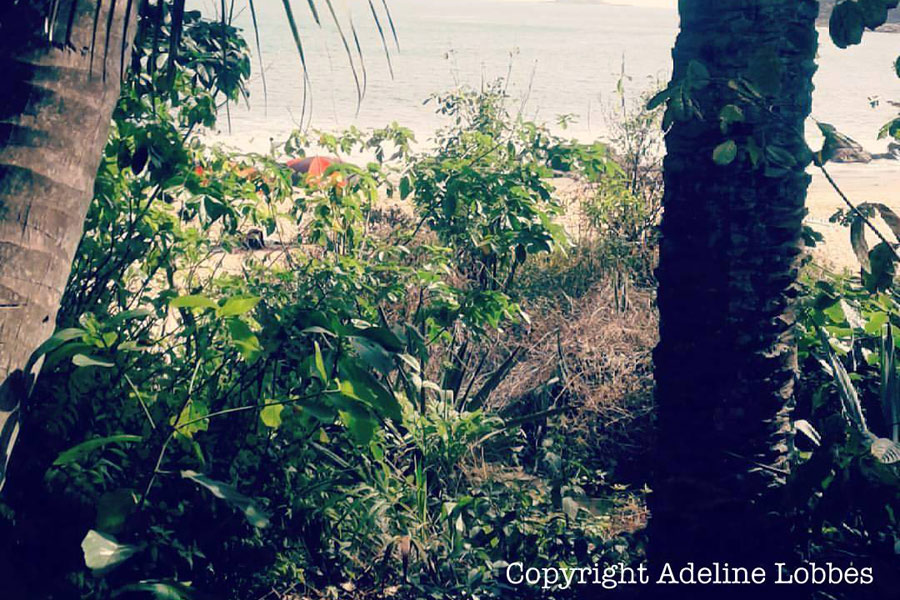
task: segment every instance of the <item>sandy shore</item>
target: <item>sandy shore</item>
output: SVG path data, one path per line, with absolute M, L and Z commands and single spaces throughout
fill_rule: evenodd
M 808 215 L 806 222 L 826 238 L 812 251 L 817 264 L 838 272 L 846 270 L 856 272 L 859 267 L 849 240 L 849 228 L 828 221 L 839 208 L 846 208 L 846 204 L 818 169 L 810 169 L 812 179 L 807 198 Z M 847 197 L 856 205 L 866 202 L 879 202 L 887 205 L 900 215 L 900 161 L 879 160 L 868 164 L 833 164 L 828 167 L 829 173 Z M 240 272 L 243 260 L 249 256 L 268 261 L 281 262 L 284 258 L 284 242 L 292 246 L 305 227 L 281 219 L 279 232 L 269 238 L 266 250 L 240 250 L 230 253 L 216 252 L 207 262 L 208 267 L 234 273 Z M 575 239 L 583 234 L 584 225 L 579 204 L 585 192 L 584 186 L 569 178 L 553 178 L 554 193 L 566 207 L 566 212 L 557 219 Z M 412 217 L 413 210 L 411 202 L 382 196 L 378 204 L 382 210 L 396 210 Z M 893 235 L 878 219 L 874 223 L 886 238 L 895 241 Z M 876 237 L 869 232 L 866 237 L 871 248 L 877 242 Z

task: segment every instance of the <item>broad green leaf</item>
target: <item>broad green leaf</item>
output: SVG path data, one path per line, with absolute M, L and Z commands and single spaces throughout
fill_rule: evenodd
M 252 360 L 263 350 L 256 335 L 252 332 L 247 324 L 239 318 L 232 317 L 227 319 L 226 323 L 234 343 L 245 359 Z
M 142 437 L 137 435 L 123 434 L 122 434 L 88 440 L 77 445 L 59 454 L 53 463 L 54 466 L 60 466 L 73 463 L 93 451 L 109 444 L 118 443 L 135 443 L 143 441 Z
M 401 407 L 393 393 L 380 382 L 369 372 L 350 360 L 342 360 L 339 364 L 339 368 L 342 378 L 342 394 L 344 384 L 350 383 L 353 394 L 383 416 L 396 420 L 401 419 Z
M 181 471 L 181 477 L 191 480 L 210 491 L 214 496 L 223 500 L 242 512 L 249 523 L 254 527 L 262 528 L 267 526 L 269 521 L 265 512 L 258 507 L 255 500 L 239 492 L 232 485 L 212 479 L 204 475 L 191 470 Z
M 177 419 L 172 418 L 171 423 L 177 430 L 179 434 L 190 437 L 195 433 L 201 431 L 207 431 L 209 426 L 209 420 L 204 418 L 209 414 L 209 409 L 207 405 L 204 401 L 191 399 L 186 405 Z
M 369 417 L 358 414 L 351 413 L 350 411 L 339 411 L 340 418 L 359 445 L 368 445 L 372 439 L 377 425 L 376 421 Z
M 259 302 L 261 298 L 254 296 L 247 296 L 245 297 L 237 297 L 229 298 L 221 307 L 217 309 L 217 315 L 221 317 L 228 317 L 242 315 L 252 310 Z
M 404 341 L 389 329 L 382 327 L 369 327 L 367 328 L 361 328 L 356 330 L 356 335 L 369 339 L 381 345 L 387 350 L 391 352 L 403 352 L 406 347 Z
M 715 147 L 712 156 L 714 162 L 719 165 L 722 166 L 728 165 L 734 161 L 737 155 L 737 146 L 734 140 L 728 140 Z
M 73 356 L 72 362 L 75 366 L 82 367 L 91 367 L 110 368 L 114 366 L 114 363 L 106 362 L 80 353 Z
M 138 308 L 121 312 L 112 317 L 109 322 L 112 324 L 116 324 L 135 319 L 144 318 L 153 314 L 151 310 L 146 308 Z
M 174 299 L 170 302 L 170 306 L 174 308 L 210 308 L 215 309 L 219 307 L 213 300 L 201 295 L 186 295 Z
M 739 106 L 732 104 L 728 104 L 721 109 L 719 115 L 720 122 L 722 123 L 723 131 L 727 129 L 732 123 L 740 122 L 744 121 L 744 115 L 743 111 Z
M 81 543 L 85 564 L 91 570 L 103 572 L 108 571 L 129 558 L 139 551 L 138 547 L 119 543 L 113 536 L 90 529 Z
M 39 357 L 57 348 L 67 342 L 76 339 L 82 339 L 87 333 L 84 329 L 76 328 L 68 328 L 56 332 L 36 349 L 29 360 L 32 365 Z
M 260 418 L 264 425 L 270 428 L 275 429 L 281 426 L 282 422 L 281 414 L 285 408 L 283 404 L 271 404 L 265 406 L 260 412 Z

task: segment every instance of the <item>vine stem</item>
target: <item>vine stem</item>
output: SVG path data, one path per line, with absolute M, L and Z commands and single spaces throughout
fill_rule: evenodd
M 890 250 L 896 260 L 900 262 L 900 257 L 894 248 L 894 245 L 887 240 L 884 236 L 872 223 L 865 214 L 857 208 L 840 188 L 823 165 L 817 164 L 818 167 L 825 177 L 828 182 L 854 214 L 858 216 L 863 222 Z

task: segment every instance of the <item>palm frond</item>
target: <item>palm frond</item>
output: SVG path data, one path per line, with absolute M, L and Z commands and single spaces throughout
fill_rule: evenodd
M 307 0 L 310 10 L 312 14 L 313 18 L 317 25 L 321 27 L 321 21 L 315 4 L 315 0 Z
M 61 46 L 64 31 L 65 45 L 71 47 L 72 30 L 79 11 L 90 10 L 94 13 L 89 50 L 89 74 L 93 76 L 95 58 L 103 58 L 102 77 L 107 78 L 108 62 L 115 27 L 122 26 L 119 62 L 121 77 L 124 73 L 129 60 L 129 41 L 133 32 L 142 45 L 152 38 L 150 55 L 146 62 L 136 57 L 130 63 L 133 70 L 144 68 L 151 73 L 160 68 L 158 58 L 159 52 L 166 52 L 166 85 L 171 85 L 183 40 L 187 0 L 47 0 L 44 6 L 36 9 L 42 20 L 46 41 Z M 315 25 L 322 27 L 322 1 L 334 25 L 350 67 L 357 96 L 357 114 L 367 91 L 368 74 L 364 50 L 353 14 L 339 15 L 333 0 L 305 0 Z M 377 0 L 365 0 L 377 31 L 391 78 L 395 77 L 388 40 L 390 34 L 398 51 L 400 47 L 398 34 L 387 0 L 381 0 L 380 7 L 376 6 Z M 311 87 L 299 24 L 289 0 L 282 1 L 302 67 L 303 103 L 302 123 L 312 105 Z M 246 0 L 250 14 L 264 96 L 267 102 L 268 88 L 262 55 L 261 26 L 256 0 Z M 235 0 L 221 0 L 219 10 L 224 34 L 231 23 L 235 8 Z
M 254 33 L 260 70 L 261 80 L 263 91 L 265 108 L 267 111 L 267 103 L 268 93 L 263 60 L 262 53 L 257 15 L 254 4 L 254 0 L 248 0 Z
M 375 8 L 373 0 L 368 0 L 369 6 L 384 50 L 391 78 L 394 79 L 394 74 L 390 52 L 388 48 L 386 39 L 382 25 Z
M 301 37 L 297 25 L 289 0 L 283 0 L 283 4 L 288 22 L 301 63 L 302 69 L 303 98 L 302 100 L 301 129 L 305 114 L 307 99 L 307 94 L 309 86 L 309 79 L 307 65 Z
M 383 7 L 384 7 L 396 46 L 399 52 L 400 46 L 399 39 L 395 25 L 388 4 L 387 0 L 382 0 Z
M 329 10 L 348 59 L 355 84 L 357 92 L 357 112 L 362 101 L 363 96 L 362 92 L 362 88 L 348 40 L 343 30 L 340 20 L 337 15 L 333 5 L 332 0 L 324 0 Z

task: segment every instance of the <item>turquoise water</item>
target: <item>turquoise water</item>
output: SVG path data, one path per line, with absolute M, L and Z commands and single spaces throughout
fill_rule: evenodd
M 393 80 L 366 0 L 335 1 L 335 7 L 346 31 L 351 16 L 358 29 L 368 77 L 366 95 L 357 114 L 357 96 L 346 54 L 325 13 L 321 30 L 314 24 L 305 0 L 292 0 L 304 41 L 312 90 L 311 124 L 315 128 L 333 130 L 353 124 L 367 129 L 396 121 L 414 130 L 420 141 L 426 141 L 442 122 L 423 101 L 432 94 L 462 83 L 477 86 L 510 73 L 509 92 L 528 117 L 553 124 L 561 113 L 577 115 L 566 134 L 586 141 L 603 136 L 605 107 L 612 101 L 623 63 L 629 77 L 625 88 L 636 94 L 669 75 L 671 47 L 677 34 L 678 16 L 672 9 L 569 2 L 500 0 L 388 0 L 400 37 L 400 51 L 390 41 L 394 75 Z M 900 48 L 900 34 L 867 34 L 861 47 L 841 51 L 832 45 L 823 30 L 813 114 L 821 120 L 832 123 L 870 149 L 879 151 L 885 145 L 874 140 L 878 126 L 898 111 L 883 102 L 878 109 L 871 109 L 869 98 L 900 99 L 900 81 L 891 70 Z M 303 103 L 300 63 L 279 1 L 257 0 L 268 94 L 264 96 L 256 62 L 249 107 L 232 107 L 230 133 L 221 118 L 223 130 L 217 138 L 230 144 L 258 150 L 268 149 L 269 139 L 282 140 L 300 123 Z M 237 23 L 250 27 L 247 11 L 238 15 Z M 209 0 L 194 0 L 202 8 L 211 8 Z M 384 18 L 380 0 L 374 2 Z

